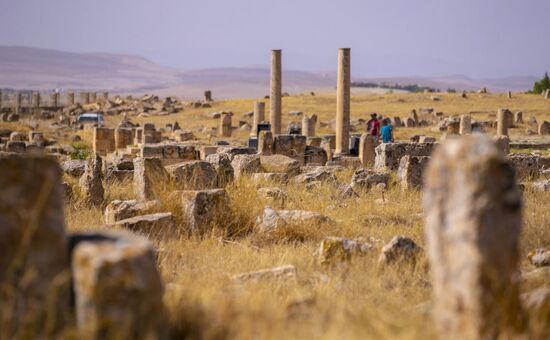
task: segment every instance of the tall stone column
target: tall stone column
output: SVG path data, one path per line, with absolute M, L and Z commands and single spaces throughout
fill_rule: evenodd
M 73 92 L 69 92 L 66 94 L 67 98 L 67 105 L 69 106 L 74 105 L 75 101 L 75 93 Z
M 89 92 L 80 92 L 80 98 L 81 104 L 86 105 L 90 103 L 90 96 Z
M 36 109 L 40 108 L 41 101 L 41 97 L 40 92 L 33 92 L 32 95 L 32 102 L 31 104 L 32 108 Z
M 256 136 L 257 134 L 257 125 L 261 123 L 261 122 L 265 120 L 265 102 L 255 102 L 254 104 L 253 119 L 253 124 L 251 132 L 251 136 Z
M 338 52 L 338 64 L 337 87 L 337 97 L 336 120 L 336 141 L 335 154 L 345 155 L 349 154 L 349 147 L 350 107 L 350 83 L 351 79 L 350 54 L 350 48 L 341 48 Z
M 497 115 L 497 136 L 508 136 L 508 129 L 513 121 L 513 115 L 509 110 L 505 109 L 499 109 Z
M 50 94 L 51 105 L 50 106 L 54 108 L 60 107 L 59 106 L 59 94 L 58 92 L 54 92 Z
M 92 103 L 96 103 L 97 101 L 97 93 L 95 92 L 90 92 L 89 96 L 90 98 L 90 102 Z
M 522 204 L 521 193 L 516 183 L 514 171 L 497 145 L 487 135 L 472 135 L 457 139 L 450 139 L 435 150 L 425 172 L 424 203 L 427 251 L 430 264 L 434 298 L 433 317 L 442 339 L 481 339 L 514 338 L 513 333 L 524 326 L 520 305 L 518 281 L 519 241 L 522 222 Z
M 311 116 L 304 115 L 302 119 L 302 135 L 306 136 L 307 137 L 315 137 L 316 131 L 317 114 L 316 116 L 315 114 Z
M 15 94 L 14 109 L 14 110 L 16 114 L 20 114 L 22 102 L 22 96 L 21 92 L 17 91 Z
M 270 96 L 270 118 L 271 130 L 274 135 L 278 135 L 281 134 L 282 117 L 282 73 L 281 54 L 281 50 L 272 50 L 271 57 L 271 73 Z

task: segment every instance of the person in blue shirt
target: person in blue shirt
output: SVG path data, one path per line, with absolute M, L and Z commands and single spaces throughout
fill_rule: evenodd
M 380 131 L 382 139 L 382 143 L 387 143 L 394 142 L 393 133 L 393 126 L 386 120 L 385 119 L 382 123 L 382 127 Z

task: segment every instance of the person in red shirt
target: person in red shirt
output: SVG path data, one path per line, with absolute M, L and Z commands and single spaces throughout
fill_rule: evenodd
M 376 143 L 378 140 L 380 129 L 380 123 L 375 112 L 371 114 L 371 118 L 367 123 L 367 130 L 371 135 Z

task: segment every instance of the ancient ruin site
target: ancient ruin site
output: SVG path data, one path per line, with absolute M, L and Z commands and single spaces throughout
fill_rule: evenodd
M 9 0 L 0 14 L 0 339 L 550 339 L 550 120 L 550 48 L 531 45 L 529 27 L 548 37 L 550 30 L 534 23 L 541 13 L 550 13 L 550 4 L 539 0 L 511 1 L 499 15 L 517 35 L 502 46 L 492 31 L 493 12 L 482 4 L 466 10 L 454 2 L 421 0 L 388 2 L 344 0 L 340 3 L 282 1 L 266 13 L 264 7 L 244 1 L 185 4 L 172 0 L 110 3 L 102 0 L 92 7 L 82 1 L 22 2 Z M 276 18 L 286 6 L 323 20 L 332 16 L 340 24 L 348 21 L 335 8 L 348 7 L 350 18 L 380 18 L 419 24 L 399 37 L 377 26 L 328 27 L 290 14 L 286 24 Z M 414 44 L 433 47 L 426 56 L 396 62 L 393 58 L 435 15 L 447 18 L 452 41 L 419 38 Z M 61 24 L 30 24 L 41 12 L 55 21 L 84 10 L 89 17 L 78 24 L 72 19 Z M 74 39 L 91 33 L 85 21 L 97 19 L 104 24 L 92 28 L 102 39 Z M 195 26 L 201 10 L 212 10 L 211 27 Z M 176 28 L 188 33 L 177 45 L 163 34 Z M 309 24 L 327 36 L 326 42 L 308 35 Z M 246 22 L 239 10 L 266 16 Z M 151 31 L 158 35 L 150 48 L 142 48 Z M 154 20 L 144 27 L 133 26 L 134 20 Z M 483 41 L 494 41 L 494 46 L 472 48 Z M 387 50 L 380 59 L 368 49 Z M 229 29 L 226 14 L 238 17 Z M 112 16 L 124 8 L 128 17 Z M 458 16 L 473 30 L 457 23 Z

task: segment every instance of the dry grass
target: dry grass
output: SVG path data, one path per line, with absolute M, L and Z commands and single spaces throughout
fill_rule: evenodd
M 431 293 L 425 258 L 414 269 L 392 268 L 381 270 L 377 263 L 380 248 L 395 235 L 407 235 L 424 248 L 421 194 L 414 191 L 402 191 L 394 185 L 383 194 L 387 204 L 376 204 L 382 193 L 375 191 L 360 193 L 359 197 L 345 199 L 333 197 L 334 188 L 327 184 L 309 191 L 300 186 L 264 182 L 264 187 L 275 186 L 283 188 L 289 196 L 283 207 L 319 212 L 328 216 L 337 223 L 321 227 L 310 226 L 288 230 L 268 239 L 262 238 L 253 230 L 254 222 L 269 202 L 258 195 L 257 185 L 246 179 L 242 179 L 227 187 L 232 206 L 232 218 L 207 236 L 188 236 L 182 230 L 174 231 L 172 237 L 153 240 L 159 250 L 158 264 L 166 287 L 165 302 L 169 311 L 170 333 L 175 338 L 210 339 L 232 338 L 247 339 L 271 338 L 376 339 L 429 339 L 435 336 L 429 317 L 424 311 Z M 377 112 L 385 116 L 406 117 L 412 108 L 429 107 L 453 115 L 473 112 L 474 119 L 487 119 L 501 107 L 524 112 L 524 120 L 535 113 L 538 120 L 550 119 L 550 105 L 540 97 L 516 94 L 511 101 L 503 95 L 484 95 L 470 94 L 470 98 L 462 99 L 457 95 L 435 94 L 442 99 L 435 103 L 423 94 L 356 95 L 352 101 L 353 118 L 368 118 L 369 112 Z M 533 192 L 528 186 L 524 194 L 524 225 L 521 237 L 522 270 L 532 269 L 526 259 L 526 253 L 532 249 L 550 244 L 549 212 L 546 205 L 550 200 L 550 193 Z M 330 270 L 321 266 L 314 255 L 321 239 L 327 236 L 362 237 L 374 239 L 375 249 L 367 256 L 354 258 L 349 265 Z M 136 120 L 154 122 L 159 127 L 177 120 L 183 128 L 193 129 L 202 126 L 217 126 L 218 120 L 204 118 L 201 113 L 224 110 L 236 112 L 233 125 L 242 113 L 251 110 L 254 99 L 215 102 L 212 109 L 187 109 L 181 114 Z M 319 93 L 316 97 L 302 96 L 283 98 L 283 112 L 295 110 L 318 114 L 321 121 L 330 121 L 334 114 L 334 95 Z M 98 228 L 104 224 L 102 210 L 83 207 L 77 191 L 75 197 L 66 204 L 66 218 L 69 231 L 73 232 Z M 229 277 L 235 274 L 278 266 L 292 263 L 298 269 L 298 280 L 294 282 L 273 281 L 234 285 Z M 109 184 L 106 188 L 106 200 L 134 198 L 131 183 Z M 439 135 L 426 129 L 397 129 L 396 139 L 407 139 L 414 134 Z M 160 210 L 181 214 L 178 205 L 164 196 Z M 351 171 L 338 174 L 339 181 L 350 183 Z M 233 139 L 242 141 L 249 133 L 237 130 Z M 108 125 L 116 125 L 120 117 L 108 117 Z M 512 137 L 519 137 L 524 127 L 512 130 Z M 284 124 L 300 119 L 284 115 Z M 89 132 L 79 132 L 85 141 L 91 138 Z M 328 128 L 321 128 L 317 134 L 332 133 Z

